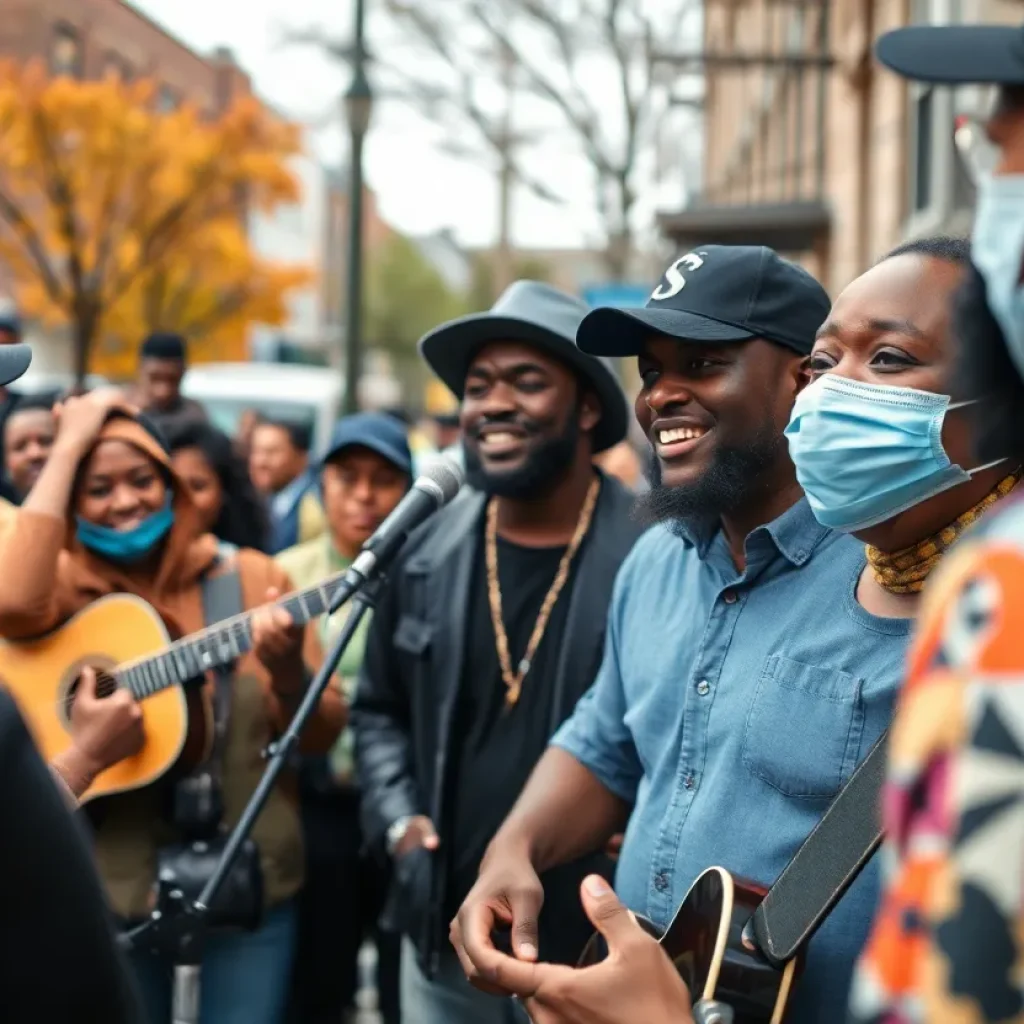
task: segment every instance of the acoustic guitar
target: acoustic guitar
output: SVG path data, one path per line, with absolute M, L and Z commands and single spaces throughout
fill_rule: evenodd
M 190 711 L 183 684 L 203 677 L 206 672 L 231 663 L 252 648 L 251 610 L 172 642 L 162 618 L 146 601 L 132 595 L 116 594 L 98 599 L 51 633 L 30 641 L 0 641 L 0 684 L 13 695 L 44 758 L 50 760 L 70 747 L 70 713 L 82 669 L 91 666 L 98 674 L 98 692 L 110 694 L 117 686 L 127 687 L 142 707 L 145 741 L 142 751 L 101 773 L 81 798 L 82 802 L 143 787 L 165 775 L 180 759 L 196 717 Z M 297 624 L 304 625 L 326 612 L 344 573 L 338 573 L 316 586 L 292 593 L 274 603 L 288 611 Z
M 810 939 L 877 850 L 883 836 L 878 804 L 885 775 L 887 733 L 883 733 L 832 801 L 822 817 L 770 888 L 742 879 L 719 866 L 709 867 L 694 881 L 664 934 L 649 920 L 634 913 L 635 921 L 659 942 L 686 983 L 696 1011 L 714 1004 L 728 1008 L 723 1019 L 733 1024 L 783 1024 Z M 595 965 L 607 956 L 607 946 L 601 933 L 594 933 L 584 950 L 578 966 Z M 714 1021 L 717 1010 L 705 1016 Z
M 640 915 L 634 915 L 638 924 L 659 941 L 686 984 L 694 1004 L 701 1000 L 723 1003 L 731 1009 L 733 1024 L 783 1024 L 794 982 L 802 966 L 802 952 L 779 967 L 773 966 L 746 934 L 747 926 L 767 892 L 766 888 L 733 875 L 722 867 L 712 867 L 705 870 L 694 882 L 664 934 L 651 922 Z M 598 933 L 592 936 L 580 960 L 580 967 L 599 963 L 608 953 L 603 937 Z

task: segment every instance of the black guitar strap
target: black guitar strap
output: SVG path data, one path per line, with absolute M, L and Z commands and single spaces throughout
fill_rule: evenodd
M 230 564 L 226 566 L 221 560 L 201 581 L 205 625 L 212 626 L 241 613 L 244 609 L 240 577 L 237 566 Z M 208 758 L 204 767 L 220 778 L 230 714 L 232 685 L 235 665 L 230 663 L 214 670 L 213 709 L 213 723 L 214 733 Z
M 778 967 L 793 957 L 811 937 L 878 848 L 883 836 L 880 813 L 880 799 L 887 763 L 887 732 L 883 734 L 834 800 L 772 887 L 756 911 L 751 921 L 756 944 L 768 960 Z

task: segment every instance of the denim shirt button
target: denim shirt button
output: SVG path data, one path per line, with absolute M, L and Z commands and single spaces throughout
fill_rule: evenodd
M 669 886 L 669 882 L 667 874 L 664 872 L 659 872 L 654 877 L 654 883 L 655 887 L 658 891 L 663 892 L 667 890 Z
M 710 685 L 707 680 L 701 680 L 696 687 L 697 693 L 701 696 L 706 696 L 710 691 Z
M 734 590 L 726 590 L 721 597 L 726 604 L 730 605 L 734 604 L 738 600 L 738 596 Z

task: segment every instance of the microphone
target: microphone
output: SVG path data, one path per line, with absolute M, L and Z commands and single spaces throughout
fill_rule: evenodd
M 456 496 L 464 483 L 464 472 L 458 464 L 446 457 L 438 457 L 428 461 L 422 472 L 409 491 L 363 546 L 362 550 L 351 566 L 331 606 L 332 613 L 379 568 L 393 557 L 413 530 Z

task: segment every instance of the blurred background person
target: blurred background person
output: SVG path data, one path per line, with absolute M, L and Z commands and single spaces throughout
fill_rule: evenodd
M 461 442 L 461 431 L 460 420 L 458 412 L 436 414 L 432 418 L 434 426 L 435 444 L 438 450 L 443 452 Z
M 250 408 L 243 411 L 239 418 L 233 443 L 236 450 L 247 463 L 251 448 L 252 436 L 260 420 L 260 416 L 256 410 Z
M 207 417 L 203 405 L 182 395 L 181 386 L 187 363 L 187 346 L 184 338 L 178 334 L 167 332 L 154 332 L 145 339 L 140 348 L 136 384 L 127 392 L 130 403 L 153 417 L 163 431 L 168 432 L 184 421 L 205 421 Z
M 461 466 L 465 465 L 462 444 L 462 436 L 459 412 L 455 411 L 450 413 L 441 413 L 431 416 L 434 445 L 437 452 L 453 460 Z
M 220 541 L 225 552 L 245 548 L 267 551 L 270 528 L 265 506 L 249 477 L 246 462 L 237 452 L 228 436 L 207 423 L 184 422 L 168 434 L 174 470 L 186 488 L 199 514 L 201 531 L 211 533 Z
M 51 401 L 47 398 L 21 396 L 14 402 L 2 424 L 3 466 L 2 496 L 14 505 L 20 505 L 38 478 L 53 446 L 56 433 L 56 421 Z
M 36 636 L 62 623 L 99 596 L 127 592 L 148 601 L 166 622 L 185 635 L 203 628 L 202 578 L 222 564 L 217 542 L 198 529 L 198 516 L 185 487 L 178 481 L 158 429 L 144 416 L 132 416 L 115 389 L 68 400 L 60 410 L 58 436 L 44 471 L 6 534 L 0 554 L 6 571 L 0 579 L 0 635 L 9 638 Z M 203 1024 L 278 1024 L 289 986 L 296 917 L 294 898 L 302 886 L 302 835 L 297 808 L 284 781 L 271 794 L 251 834 L 260 854 L 265 915 L 256 932 L 218 932 L 205 947 L 201 996 Z M 232 682 L 230 716 L 218 778 L 223 798 L 223 826 L 235 824 L 264 771 L 264 746 L 290 722 L 320 655 L 314 628 L 297 629 L 282 609 L 263 609 L 252 616 L 252 651 L 238 659 Z M 158 850 L 183 836 L 174 811 L 177 775 L 152 785 L 106 799 L 94 820 L 96 858 L 112 908 L 124 925 L 136 924 L 148 915 Z M 252 551 L 239 551 L 229 563 L 238 570 L 243 610 L 254 610 L 291 588 L 291 581 L 268 557 Z M 170 1019 L 171 965 L 167 959 L 137 949 L 130 958 L 153 1024 Z M 343 723 L 344 712 L 336 691 L 325 692 L 302 737 L 306 750 L 329 750 Z M 189 688 L 194 700 L 204 691 Z
M 14 310 L 9 309 L 0 313 L 0 345 L 15 344 L 23 341 L 22 328 L 20 318 Z
M 270 524 L 269 551 L 274 554 L 323 534 L 326 524 L 316 486 L 316 475 L 309 466 L 311 438 L 309 430 L 295 424 L 261 419 L 253 429 L 249 457 L 249 474 L 253 484 L 266 500 Z
M 306 756 L 300 776 L 307 863 L 305 888 L 300 899 L 299 927 L 292 1013 L 293 1024 L 338 1024 L 344 1013 L 353 1012 L 358 983 L 358 954 L 364 939 L 375 931 L 388 881 L 382 865 L 364 854 L 350 731 L 344 731 L 329 755 Z M 337 424 L 318 473 L 328 527 L 326 534 L 279 554 L 277 562 L 299 588 L 309 587 L 348 568 L 366 541 L 401 500 L 412 482 L 412 458 L 402 422 L 387 414 L 363 413 L 343 418 Z M 378 991 L 385 1024 L 398 1024 L 398 979 L 401 937 L 378 933 Z M 350 701 L 361 664 L 370 618 L 366 617 L 346 650 L 334 679 L 346 702 Z M 328 651 L 344 621 L 348 608 L 320 621 L 322 647 Z

